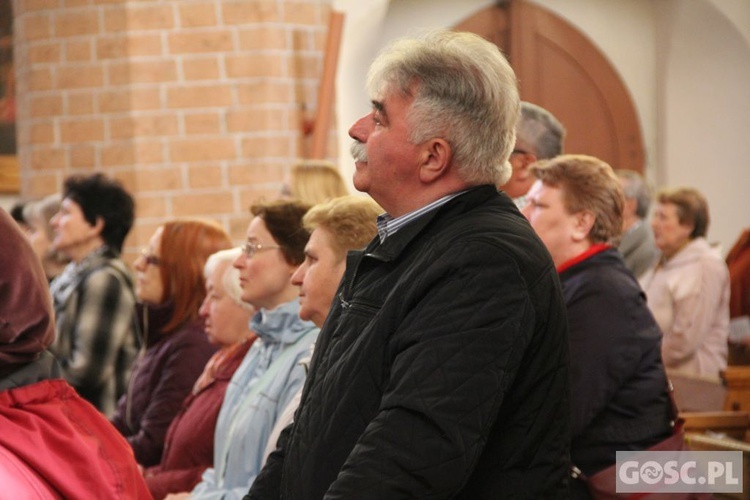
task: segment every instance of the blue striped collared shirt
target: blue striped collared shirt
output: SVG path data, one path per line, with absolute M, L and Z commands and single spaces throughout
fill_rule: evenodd
M 391 217 L 388 213 L 384 213 L 378 216 L 377 221 L 378 233 L 381 244 L 385 241 L 387 237 L 393 235 L 401 228 L 425 214 L 442 206 L 454 198 L 464 193 L 466 189 L 458 192 L 449 194 L 439 199 L 413 211 L 396 218 Z

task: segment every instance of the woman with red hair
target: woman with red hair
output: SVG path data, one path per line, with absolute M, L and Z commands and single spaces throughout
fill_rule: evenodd
M 133 367 L 127 393 L 119 401 L 116 413 L 111 421 L 130 443 L 139 464 L 147 467 L 160 463 L 167 429 L 216 348 L 210 344 L 203 331 L 199 308 L 205 297 L 204 264 L 211 254 L 231 247 L 231 241 L 225 230 L 215 222 L 195 219 L 178 219 L 160 226 L 151 238 L 149 245 L 133 263 L 137 273 L 136 294 L 138 298 L 138 315 L 143 336 L 142 350 Z

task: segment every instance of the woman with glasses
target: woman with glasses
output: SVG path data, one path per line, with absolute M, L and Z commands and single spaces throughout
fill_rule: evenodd
M 319 331 L 312 322 L 299 319 L 298 287 L 291 283 L 291 277 L 304 259 L 304 249 L 310 234 L 302 227 L 302 218 L 309 207 L 298 202 L 278 201 L 250 207 L 254 216 L 247 230 L 247 241 L 234 265 L 239 271 L 242 300 L 253 305 L 258 311 L 251 320 L 250 327 L 258 336 L 229 383 L 217 422 L 214 445 L 214 467 L 206 470 L 201 481 L 192 491 L 190 498 L 216 499 L 221 498 L 241 498 L 246 492 L 263 465 L 265 447 L 275 422 L 294 395 L 304 384 L 306 371 L 299 361 L 306 356 Z
M 149 246 L 133 263 L 137 272 L 136 293 L 139 303 L 137 309 L 143 335 L 143 347 L 133 367 L 127 392 L 119 401 L 117 410 L 111 421 L 132 446 L 137 462 L 145 467 L 156 465 L 160 462 L 167 429 L 216 348 L 210 344 L 204 332 L 199 310 L 206 294 L 203 271 L 206 261 L 211 254 L 231 247 L 230 238 L 223 228 L 215 222 L 193 219 L 180 219 L 168 222 L 158 228 L 150 240 Z
M 255 311 L 253 307 L 241 299 L 242 291 L 239 284 L 239 272 L 232 264 L 242 252 L 238 247 L 213 253 L 206 262 L 204 273 L 206 280 L 206 296 L 200 308 L 200 314 L 204 323 L 204 330 L 210 342 L 220 348 L 209 361 L 184 402 L 180 411 L 169 427 L 160 464 L 143 471 L 149 490 L 156 500 L 162 499 L 169 493 L 192 489 L 199 482 L 203 471 L 213 465 L 214 433 L 218 415 L 228 383 L 245 356 L 256 337 L 249 328 L 249 321 Z

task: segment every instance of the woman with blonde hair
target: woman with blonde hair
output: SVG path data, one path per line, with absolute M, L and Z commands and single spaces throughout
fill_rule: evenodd
M 149 245 L 133 263 L 137 274 L 136 290 L 139 318 L 143 335 L 142 350 L 133 366 L 127 393 L 119 400 L 117 410 L 111 421 L 131 444 L 138 463 L 146 467 L 160 463 L 167 429 L 216 348 L 210 344 L 203 330 L 199 309 L 206 295 L 203 271 L 206 261 L 211 254 L 231 247 L 231 241 L 225 230 L 213 221 L 194 219 L 178 219 L 166 223 L 158 228 L 150 240 Z
M 331 199 L 350 194 L 340 173 L 334 164 L 328 161 L 320 160 L 303 160 L 293 166 L 282 187 L 281 194 L 281 199 L 295 199 L 310 205 L 314 205 L 325 202 Z

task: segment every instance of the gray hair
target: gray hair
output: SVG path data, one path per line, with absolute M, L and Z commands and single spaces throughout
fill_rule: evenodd
M 644 219 L 648 214 L 652 199 L 652 190 L 650 185 L 637 171 L 626 169 L 619 169 L 615 172 L 622 181 L 623 192 L 626 199 L 635 199 L 637 203 L 636 214 L 640 219 Z
M 41 229 L 50 243 L 50 246 L 43 257 L 44 261 L 51 264 L 64 265 L 70 262 L 70 258 L 62 251 L 55 250 L 51 243 L 55 237 L 54 229 L 50 219 L 60 210 L 61 202 L 61 196 L 58 194 L 51 194 L 41 199 L 29 202 L 23 208 L 22 215 L 25 222 L 36 229 L 37 223 L 41 225 Z
M 382 98 L 386 93 L 394 91 L 414 98 L 409 120 L 412 127 L 411 142 L 417 144 L 429 139 L 440 137 L 449 142 L 460 177 L 469 185 L 496 183 L 510 174 L 510 165 L 506 162 L 515 143 L 515 129 L 519 114 L 519 99 L 516 76 L 498 47 L 474 34 L 438 30 L 428 32 L 419 37 L 398 39 L 384 49 L 370 67 L 367 80 L 368 90 L 372 98 Z
M 222 275 L 220 282 L 224 292 L 235 302 L 242 307 L 247 310 L 253 311 L 254 309 L 252 305 L 243 301 L 241 297 L 242 291 L 240 284 L 240 279 L 239 270 L 232 265 L 235 260 L 243 253 L 240 247 L 228 249 L 219 251 L 209 256 L 204 266 L 204 277 L 207 279 L 221 263 L 227 263 L 229 264 Z
M 533 148 L 531 152 L 539 159 L 550 159 L 563 153 L 563 142 L 566 130 L 556 117 L 546 109 L 532 103 L 523 101 L 521 105 L 521 116 L 517 128 L 518 140 L 528 147 Z
M 48 239 L 51 241 L 54 239 L 54 231 L 50 222 L 53 216 L 59 211 L 61 203 L 61 198 L 59 194 L 51 194 L 41 199 L 27 203 L 24 207 L 23 212 L 23 217 L 26 223 L 31 225 L 34 220 L 41 222 Z

